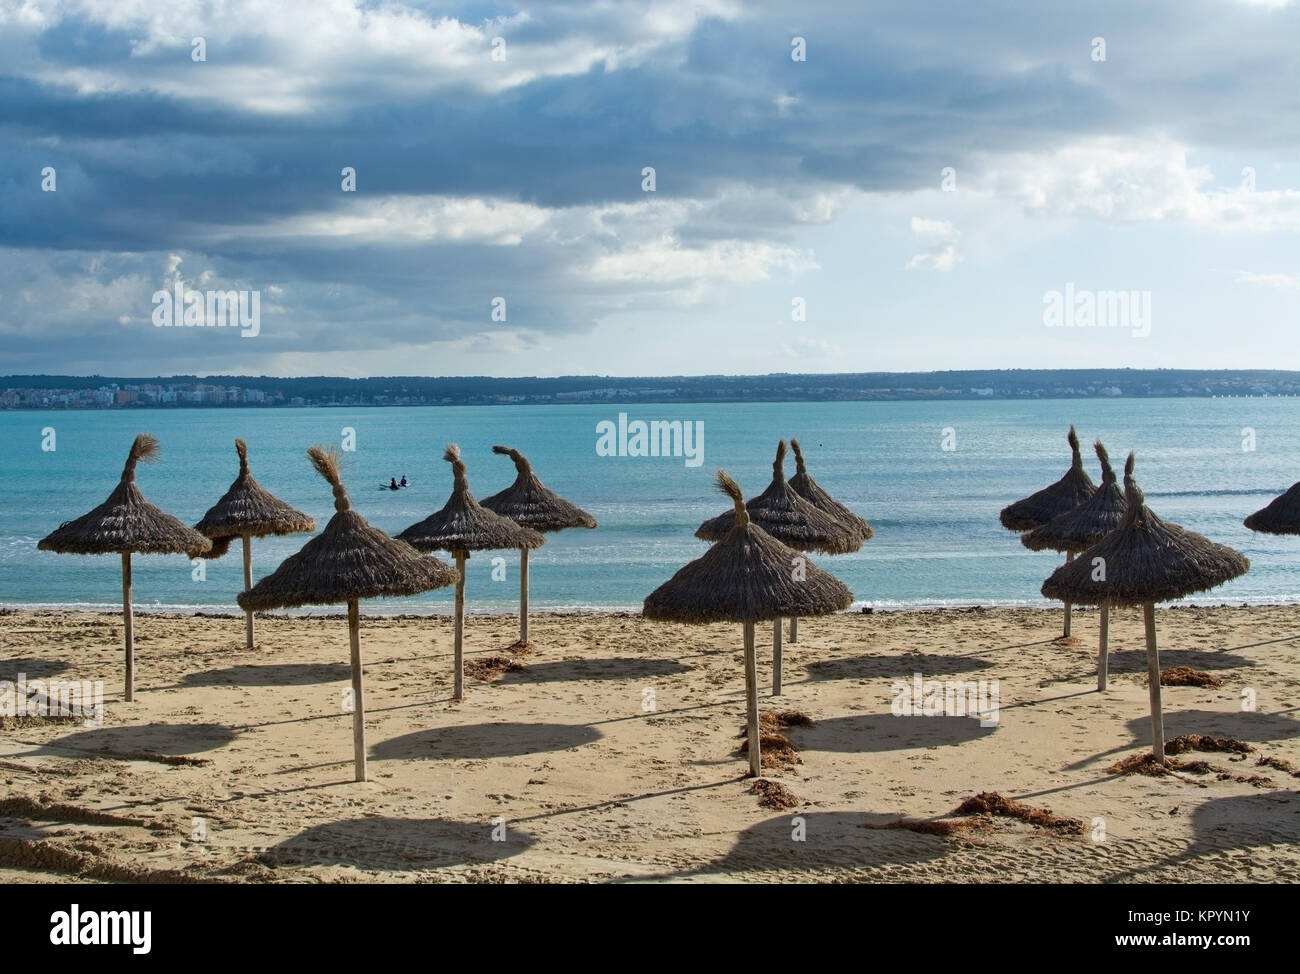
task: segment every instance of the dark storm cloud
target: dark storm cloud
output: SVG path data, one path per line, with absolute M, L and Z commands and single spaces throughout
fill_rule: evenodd
M 380 345 L 443 339 L 484 320 L 484 302 L 504 289 L 519 295 L 519 325 L 550 333 L 591 327 L 610 285 L 581 270 L 622 247 L 648 245 L 665 232 L 687 247 L 733 239 L 785 245 L 804 223 L 825 219 L 807 200 L 844 190 L 903 192 L 936 187 L 943 165 L 971 172 L 999 154 L 1050 152 L 1091 135 L 1161 137 L 1206 147 L 1293 149 L 1300 139 L 1297 8 L 1267 11 L 1229 1 L 1070 4 L 946 3 L 752 5 L 692 15 L 689 5 L 420 5 L 426 27 L 450 16 L 479 34 L 451 42 L 429 79 L 401 66 L 412 58 L 399 24 L 378 47 L 342 43 L 326 58 L 313 45 L 331 42 L 305 32 L 301 46 L 234 9 L 220 25 L 176 27 L 165 44 L 120 17 L 101 23 L 78 8 L 53 6 L 45 29 L 14 28 L 0 47 L 11 66 L 0 80 L 0 246 L 8 248 L 8 271 L 0 271 L 0 343 L 17 362 L 38 362 L 51 332 L 81 337 L 83 354 L 115 355 L 124 330 L 147 328 L 150 292 L 161 285 L 167 253 L 181 254 L 186 279 L 204 269 L 221 285 L 285 288 L 283 340 L 342 350 L 357 339 L 347 325 L 358 313 L 372 315 Z M 621 217 L 646 224 L 645 236 L 613 236 L 574 218 L 518 246 L 492 240 L 281 233 L 296 217 L 345 217 L 370 199 L 387 196 L 485 197 L 555 210 L 643 204 L 641 167 L 657 168 L 657 202 L 699 200 L 654 230 L 652 213 Z M 15 290 L 34 278 L 53 282 L 86 275 L 122 300 L 94 312 L 32 308 Z M 501 88 L 488 72 L 531 65 L 535 77 Z M 579 66 L 586 51 L 610 51 L 579 70 L 546 55 L 567 45 Z M 513 61 L 493 66 L 486 44 L 498 32 L 508 40 Z M 189 34 L 207 32 L 209 61 L 189 62 Z M 357 168 L 358 194 L 340 192 L 341 167 Z M 789 42 L 797 34 L 807 38 L 807 62 L 792 62 Z M 43 166 L 58 170 L 58 193 L 39 192 Z M 1090 40 L 1106 38 L 1107 62 L 1089 60 Z M 229 350 L 204 345 L 195 355 L 219 358 Z M 96 253 L 129 255 L 119 262 L 92 262 Z

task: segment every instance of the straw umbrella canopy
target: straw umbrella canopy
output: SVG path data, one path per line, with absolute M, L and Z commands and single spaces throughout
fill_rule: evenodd
M 1119 526 L 1128 507 L 1124 494 L 1120 488 L 1107 451 L 1101 441 L 1096 440 L 1095 448 L 1102 470 L 1102 484 L 1088 500 L 1071 511 L 1058 515 L 1046 524 L 1022 535 L 1022 544 L 1034 551 L 1051 550 L 1075 555 L 1099 541 Z M 1098 691 L 1106 690 L 1108 675 L 1108 648 L 1109 606 L 1104 604 L 1100 606 L 1100 623 L 1098 661 Z M 1131 476 L 1131 470 L 1126 470 L 1126 476 Z
M 236 437 L 235 444 L 240 463 L 239 474 L 228 490 L 194 527 L 214 542 L 209 559 L 221 557 L 235 538 L 242 538 L 244 590 L 252 589 L 251 538 L 272 535 L 283 535 L 315 531 L 315 519 L 283 502 L 267 491 L 253 478 L 249 469 L 246 442 Z M 252 611 L 246 613 L 246 648 L 254 647 L 254 621 Z
M 151 434 L 141 433 L 133 441 L 118 485 L 105 502 L 81 517 L 64 523 L 37 543 L 38 549 L 61 553 L 84 554 L 121 554 L 125 661 L 125 701 L 134 701 L 134 653 L 131 554 L 135 553 L 150 554 L 185 554 L 192 558 L 206 554 L 212 545 L 208 539 L 146 500 L 134 481 L 137 463 L 157 461 L 160 453 L 159 443 Z
M 1006 529 L 1021 532 L 1029 531 L 1045 524 L 1058 515 L 1074 509 L 1088 499 L 1097 489 L 1084 468 L 1077 434 L 1072 424 L 1067 439 L 1072 451 L 1072 461 L 1069 469 L 1058 481 L 1013 504 L 1009 505 L 1000 512 L 1000 521 Z
M 454 649 L 455 655 L 454 700 L 463 700 L 463 638 L 465 563 L 471 550 L 532 549 L 544 545 L 545 539 L 538 531 L 522 526 L 483 507 L 474 497 L 469 488 L 465 464 L 461 458 L 459 447 L 455 443 L 447 445 L 443 458 L 452 465 L 454 480 L 452 493 L 443 508 L 401 532 L 398 537 L 421 551 L 443 550 L 453 553 L 457 568 Z
M 790 445 L 795 457 L 797 474 L 789 479 L 789 483 L 796 493 L 823 512 L 856 529 L 864 542 L 874 537 L 874 531 L 866 521 L 851 510 L 837 501 L 816 482 L 807 471 L 801 446 L 796 438 L 791 438 Z
M 1046 524 L 1059 515 L 1073 510 L 1090 498 L 1097 489 L 1084 468 L 1077 433 L 1071 424 L 1067 439 L 1072 451 L 1072 465 L 1058 481 L 1003 509 L 1000 513 L 1000 521 L 1006 529 L 1020 532 L 1030 531 Z M 1066 600 L 1062 638 L 1067 641 L 1071 636 L 1071 603 Z M 1067 551 L 1067 563 L 1074 555 Z
M 1071 600 L 1083 604 L 1144 607 L 1154 758 L 1164 762 L 1164 747 L 1159 664 L 1154 614 L 1154 603 L 1175 600 L 1196 592 L 1207 590 L 1247 572 L 1250 562 L 1238 552 L 1157 517 L 1145 504 L 1144 495 L 1133 477 L 1134 455 L 1130 452 L 1125 475 L 1126 512 L 1118 528 L 1082 552 L 1079 558 L 1058 568 L 1043 584 L 1042 592 L 1047 598 Z
M 482 507 L 542 534 L 576 527 L 595 529 L 598 522 L 590 514 L 558 496 L 540 481 L 526 457 L 513 448 L 497 445 L 492 448 L 495 454 L 510 456 L 517 470 L 516 479 L 510 487 L 481 501 Z M 528 635 L 528 547 L 520 549 L 520 637 L 514 648 L 525 652 L 530 646 Z
M 349 497 L 340 480 L 338 453 L 331 447 L 315 446 L 306 451 L 314 467 L 333 488 L 335 513 L 323 530 L 256 585 L 238 595 L 238 604 L 248 612 L 322 604 L 347 603 L 352 687 L 355 779 L 367 780 L 362 667 L 359 637 L 359 600 L 374 597 L 407 596 L 453 584 L 456 573 L 444 562 L 424 555 L 373 526 L 351 507 Z
M 746 502 L 746 509 L 751 519 L 775 539 L 802 552 L 813 551 L 829 554 L 849 553 L 859 550 L 865 539 L 859 529 L 820 509 L 797 493 L 783 473 L 787 449 L 784 438 L 779 442 L 773 465 L 773 479 L 762 493 Z M 695 536 L 707 541 L 717 541 L 727 536 L 734 525 L 734 516 L 729 512 L 702 522 Z M 781 694 L 783 651 L 780 617 L 773 620 L 773 697 Z
M 1245 519 L 1244 525 L 1254 531 L 1273 534 L 1300 534 L 1300 483 L 1296 483 L 1266 506 Z
M 744 636 L 750 775 L 761 775 L 754 623 L 790 616 L 827 615 L 850 607 L 854 596 L 843 583 L 807 560 L 802 560 L 802 572 L 792 572 L 792 564 L 800 554 L 771 535 L 751 519 L 738 484 L 721 470 L 717 474 L 717 487 L 733 501 L 732 528 L 701 557 L 689 563 L 644 599 L 643 613 L 647 618 L 692 624 L 723 622 L 742 623 Z
M 819 485 L 807 472 L 801 447 L 798 440 L 792 437 L 790 441 L 790 445 L 795 457 L 797 470 L 796 475 L 789 480 L 790 486 L 802 497 L 818 509 L 855 529 L 859 532 L 864 543 L 874 537 L 874 531 L 866 521 L 851 510 L 837 501 Z M 790 642 L 796 642 L 798 617 L 790 619 Z
M 764 491 L 746 502 L 746 509 L 751 519 L 777 540 L 801 551 L 814 551 L 826 554 L 850 553 L 859 549 L 864 539 L 860 531 L 836 517 L 823 511 L 800 495 L 786 478 L 783 467 L 787 452 L 786 442 L 782 439 L 778 443 L 771 482 Z M 703 522 L 694 535 L 703 540 L 716 542 L 728 536 L 734 524 L 733 513 L 728 512 Z

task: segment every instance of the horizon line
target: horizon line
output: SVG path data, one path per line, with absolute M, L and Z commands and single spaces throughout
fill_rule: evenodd
M 869 371 L 724 373 L 720 372 L 661 374 L 574 373 L 553 375 L 421 374 L 379 374 L 352 376 L 322 373 L 297 375 L 258 374 L 237 372 L 179 373 L 143 375 L 85 374 L 38 372 L 0 375 L 0 381 L 27 379 L 88 379 L 144 381 L 154 379 L 204 379 L 237 378 L 288 380 L 325 379 L 349 382 L 379 379 L 460 380 L 467 379 L 497 381 L 537 380 L 551 381 L 581 379 L 705 379 L 714 378 L 743 379 L 777 377 L 805 377 L 812 378 L 870 376 L 912 376 L 1023 373 L 1094 373 L 1115 372 L 1176 374 L 1183 373 L 1300 375 L 1300 369 L 1257 368 L 1189 368 L 1106 366 L 1102 367 L 1021 367 L 974 369 L 890 370 Z

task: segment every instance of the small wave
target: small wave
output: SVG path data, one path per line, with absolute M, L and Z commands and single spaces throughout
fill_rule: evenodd
M 1271 497 L 1283 493 L 1290 486 L 1273 489 L 1230 489 L 1208 490 L 1172 491 L 1163 492 L 1157 491 L 1142 491 L 1147 498 L 1207 497 L 1267 496 Z
M 867 608 L 880 612 L 975 608 L 1060 610 L 1060 604 L 1041 598 L 996 598 L 985 598 L 856 600 L 845 613 L 856 614 Z M 1167 605 L 1214 607 L 1300 605 L 1300 592 L 1252 596 L 1192 596 Z M 362 615 L 371 617 L 404 616 L 451 617 L 454 611 L 448 606 L 425 603 L 405 604 L 373 601 L 362 603 Z M 160 604 L 136 607 L 136 615 L 170 615 L 174 616 L 219 615 L 241 618 L 243 613 L 237 606 Z M 574 613 L 641 613 L 642 605 L 575 603 L 535 604 L 531 607 L 538 615 Z M 102 603 L 14 603 L 0 603 L 2 608 L 29 611 L 85 611 L 121 615 L 121 605 Z M 271 615 L 298 617 L 337 616 L 346 611 L 343 604 L 276 610 Z M 517 606 L 467 606 L 466 616 L 516 618 Z

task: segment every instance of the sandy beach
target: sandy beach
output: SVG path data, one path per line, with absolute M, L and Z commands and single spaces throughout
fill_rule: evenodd
M 1243 741 L 1249 753 L 1182 753 L 1212 769 L 1157 777 L 1111 774 L 1109 766 L 1150 746 L 1141 614 L 1125 609 L 1112 614 L 1110 689 L 1095 692 L 1096 612 L 1075 610 L 1075 645 L 1059 645 L 1060 611 L 961 609 L 844 615 L 801 621 L 798 644 L 786 646 L 784 694 L 760 699 L 764 710 L 799 712 L 813 723 L 785 730 L 800 762 L 766 772 L 792 796 L 792 808 L 765 807 L 751 790 L 740 748 L 745 699 L 739 626 L 660 625 L 627 613 L 535 614 L 531 632 L 537 650 L 488 682 L 468 675 L 466 701 L 451 704 L 451 618 L 362 617 L 370 782 L 352 782 L 351 719 L 341 706 L 349 682 L 347 626 L 338 616 L 260 619 L 258 649 L 244 650 L 242 617 L 136 615 L 136 703 L 122 703 L 122 620 L 116 612 L 6 611 L 0 622 L 0 678 L 104 680 L 103 726 L 26 717 L 0 731 L 0 875 L 5 881 L 422 882 L 721 881 L 772 882 L 1300 882 L 1300 759 L 1300 608 L 1170 608 L 1157 612 L 1163 667 L 1187 666 L 1222 679 L 1222 687 L 1165 686 L 1165 737 L 1200 734 Z M 997 725 L 962 716 L 894 716 L 897 686 L 918 672 L 925 681 L 999 681 Z M 877 826 L 903 819 L 950 821 L 962 801 L 989 791 L 1082 824 L 1080 829 L 1046 827 L 995 814 L 944 835 Z M 474 616 L 466 624 L 470 666 L 502 653 L 517 632 L 512 616 Z M 760 626 L 760 687 L 770 683 L 770 626 Z

